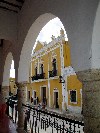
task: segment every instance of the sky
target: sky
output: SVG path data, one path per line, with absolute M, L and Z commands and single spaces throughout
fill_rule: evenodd
M 35 46 L 33 43 L 34 46 L 32 52 L 32 54 L 35 47 L 36 47 L 37 41 L 44 42 L 45 42 L 49 43 L 51 40 L 52 35 L 56 37 L 58 37 L 60 34 L 61 27 L 64 31 L 65 35 L 65 40 L 68 41 L 67 35 L 63 25 L 59 18 L 57 17 L 51 20 L 43 27 L 38 36 L 36 40 Z M 14 62 L 12 59 L 12 62 L 10 72 L 10 77 L 15 78 L 15 71 L 14 66 Z
M 65 40 L 68 41 L 67 35 L 63 25 L 59 18 L 57 17 L 51 20 L 43 27 L 38 36 L 36 40 L 35 46 L 33 47 L 33 51 L 36 46 L 37 41 L 44 42 L 46 41 L 48 44 L 51 40 L 52 35 L 56 37 L 58 37 L 60 34 L 61 27 L 64 31 L 65 35 Z
M 14 64 L 14 60 L 12 60 L 10 72 L 10 77 L 15 78 L 15 73 Z

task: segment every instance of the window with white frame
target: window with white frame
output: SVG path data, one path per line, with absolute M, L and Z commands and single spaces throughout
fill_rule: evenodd
M 71 90 L 70 93 L 70 101 L 74 103 L 78 102 L 77 101 L 77 94 L 76 90 Z
M 38 64 L 39 63 L 35 62 L 34 71 L 35 71 L 35 75 L 36 77 L 38 70 L 38 66 L 37 68 Z
M 53 50 L 52 54 L 51 59 L 53 71 L 57 70 L 57 58 L 56 60 L 57 55 Z
M 54 58 L 52 62 L 53 71 L 54 70 L 58 69 L 57 68 L 56 66 L 57 66 L 56 62 L 56 58 Z
M 39 65 L 39 74 L 43 74 L 43 65 L 44 67 L 43 62 L 44 62 L 42 58 L 39 58 L 39 63 L 38 61 Z
M 43 74 L 43 64 L 40 64 L 40 74 Z

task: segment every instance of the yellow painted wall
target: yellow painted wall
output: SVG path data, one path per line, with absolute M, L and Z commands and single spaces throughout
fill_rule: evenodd
M 35 74 L 35 64 L 38 63 L 38 59 L 34 60 L 36 61 L 32 61 L 32 76 L 36 75 Z
M 70 53 L 70 47 L 68 43 L 69 42 L 65 42 L 65 44 L 63 44 L 63 48 L 64 56 L 64 66 L 66 67 L 71 66 L 71 62 Z
M 52 51 L 47 54 L 44 55 L 40 57 L 43 61 L 43 63 L 44 67 L 43 67 L 45 75 L 45 78 L 48 78 L 48 62 L 49 64 L 49 71 L 53 70 L 52 69 L 52 52 L 54 52 L 57 56 L 56 55 L 57 63 L 57 71 L 58 75 L 61 75 L 61 66 L 60 53 L 60 48 L 61 47 L 57 48 L 56 49 Z M 32 76 L 35 75 L 35 63 L 38 62 L 39 59 L 34 60 L 36 61 L 32 61 Z
M 35 64 L 38 63 L 38 59 L 35 57 L 31 58 L 36 60 L 34 61 L 32 61 L 32 76 L 36 75 L 35 74 L 34 68 L 35 70 Z M 42 42 L 41 44 L 39 41 L 38 41 L 36 46 L 34 50 L 34 52 L 36 52 L 41 49 L 43 48 Z M 31 64 L 30 63 L 30 65 L 31 65 Z M 30 66 L 30 68 L 31 68 L 31 67 Z
M 55 44 L 56 46 L 58 45 L 59 47 L 50 52 L 45 54 L 46 55 L 42 55 L 44 54 L 44 51 L 41 55 L 41 57 L 40 57 L 43 62 L 43 67 L 45 75 L 45 79 L 48 79 L 48 62 L 49 64 L 49 71 L 52 71 L 52 51 L 55 55 L 57 56 L 55 56 L 57 60 L 56 59 L 57 63 L 57 74 L 58 76 L 62 75 L 61 72 L 61 64 L 60 49 L 60 45 L 63 45 L 63 50 L 64 54 L 63 52 L 64 60 L 64 67 L 66 67 L 71 66 L 70 49 L 69 43 L 67 42 L 63 43 L 65 44 Z M 72 75 L 67 78 L 68 83 L 67 84 L 68 91 L 70 90 L 72 90 L 76 89 L 77 91 L 77 98 L 78 96 L 77 104 L 71 103 L 70 102 L 70 96 L 69 91 L 68 94 L 68 104 L 72 106 L 79 106 L 80 108 L 81 104 L 81 98 L 80 89 L 82 89 L 82 85 L 80 81 L 78 80 L 76 75 Z M 59 83 L 59 79 L 50 79 L 50 95 L 51 103 L 51 107 L 53 107 L 53 94 L 54 96 L 53 92 L 54 88 L 57 88 L 59 91 L 59 108 L 62 109 L 62 85 L 63 84 Z M 49 93 L 48 84 L 48 80 L 44 81 L 38 82 L 34 82 L 30 84 L 28 84 L 28 89 L 30 90 L 31 94 L 32 97 L 32 90 L 35 90 L 36 92 L 37 97 L 39 98 L 39 102 L 41 102 L 40 87 L 43 86 L 47 86 L 47 102 L 49 106 Z M 36 61 L 38 63 L 39 58 L 37 59 L 36 59 L 37 57 L 34 57 L 35 61 L 32 62 L 32 76 L 36 75 L 35 74 L 34 67 L 35 69 L 35 65 Z M 37 45 L 35 51 L 35 52 L 42 48 L 42 45 Z M 52 48 L 55 48 L 55 46 L 52 46 Z M 48 52 L 50 49 L 49 47 Z
M 32 95 L 32 90 L 35 90 L 36 91 L 36 95 L 39 99 L 39 102 L 41 102 L 41 89 L 40 91 L 41 87 L 46 86 L 47 88 L 47 103 L 49 98 L 48 92 L 49 94 L 48 89 L 48 82 L 46 81 L 42 81 L 44 82 L 39 82 L 31 83 L 30 87 L 31 89 L 30 88 L 31 92 L 31 97 Z
M 61 66 L 60 53 L 60 47 L 59 47 L 55 49 L 49 53 L 49 64 L 50 68 L 49 68 L 51 72 L 52 68 L 52 52 L 53 52 L 58 56 L 54 56 L 56 57 L 57 67 L 57 75 L 61 75 Z
M 78 79 L 76 75 L 71 75 L 70 77 L 69 75 L 67 79 L 68 83 L 67 81 L 68 89 L 68 104 L 72 106 L 79 106 L 80 108 L 81 104 L 81 98 L 80 89 L 82 89 L 82 84 Z M 71 103 L 70 100 L 70 95 L 69 91 L 72 90 L 77 90 L 77 104 Z

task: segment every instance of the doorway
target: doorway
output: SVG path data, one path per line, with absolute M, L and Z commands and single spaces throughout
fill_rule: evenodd
M 45 103 L 43 104 L 47 105 L 46 94 L 46 87 L 41 87 L 41 99 L 42 103 Z
M 54 104 L 55 108 L 59 108 L 59 104 L 58 97 L 58 91 L 55 91 L 54 94 Z

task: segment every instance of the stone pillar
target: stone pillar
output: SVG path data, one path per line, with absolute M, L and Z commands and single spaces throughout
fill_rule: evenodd
M 1 90 L 4 101 L 6 102 L 6 98 L 9 98 L 9 86 L 2 86 L 2 90 Z
M 91 69 L 93 70 L 89 70 L 78 72 L 77 74 L 79 79 L 83 84 L 83 89 L 82 93 L 83 101 L 83 109 L 84 123 L 84 127 L 85 133 L 100 133 L 100 69 Z
M 27 82 L 19 82 L 21 83 L 16 83 L 18 88 L 18 126 L 17 130 L 19 133 L 24 131 L 24 122 L 25 114 L 23 110 L 22 103 L 25 104 L 26 104 L 27 98 L 26 93 L 27 95 L 26 90 L 26 88 Z

